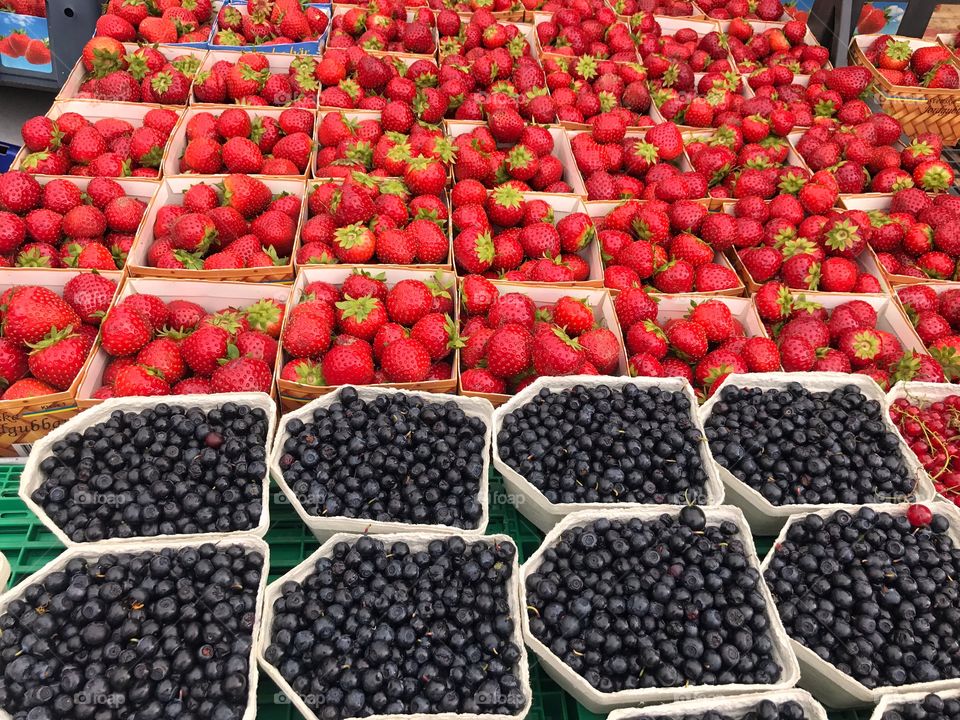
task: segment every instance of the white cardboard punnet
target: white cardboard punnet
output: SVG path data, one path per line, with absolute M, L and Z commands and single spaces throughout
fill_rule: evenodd
M 248 530 L 226 533 L 202 533 L 175 535 L 142 536 L 129 538 L 109 538 L 94 543 L 73 541 L 31 497 L 33 491 L 40 487 L 45 479 L 40 469 L 40 463 L 51 454 L 54 444 L 72 432 L 82 432 L 87 428 L 107 420 L 114 411 L 139 412 L 163 404 L 178 407 L 196 407 L 207 411 L 231 402 L 262 409 L 267 414 L 268 424 L 264 447 L 268 452 L 276 429 L 276 405 L 269 395 L 262 393 L 232 393 L 228 395 L 140 397 L 113 398 L 83 411 L 36 442 L 22 471 L 18 495 L 26 505 L 57 538 L 63 544 L 69 548 L 94 546 L 110 548 L 146 541 L 177 542 L 186 540 L 200 542 L 212 537 L 225 538 L 248 536 L 264 537 L 269 527 L 269 488 L 270 475 L 268 467 L 261 482 L 262 511 L 256 525 Z
M 779 704 L 791 701 L 799 703 L 804 711 L 804 720 L 827 720 L 827 711 L 806 690 L 796 689 L 755 693 L 726 697 L 718 697 L 707 700 L 683 700 L 653 707 L 638 709 L 621 709 L 611 713 L 606 720 L 637 720 L 649 718 L 653 720 L 682 720 L 686 717 L 695 716 L 712 712 L 722 713 L 729 718 L 741 718 L 763 701 L 769 701 Z
M 930 693 L 926 692 L 903 693 L 895 692 L 883 695 L 871 714 L 868 720 L 882 720 L 883 715 L 889 710 L 899 708 L 906 704 L 920 702 Z M 960 689 L 954 690 L 943 691 L 935 693 L 942 699 L 952 699 L 960 697 Z
M 503 425 L 504 418 L 515 410 L 529 403 L 543 389 L 560 392 L 576 386 L 608 386 L 616 388 L 632 385 L 642 388 L 653 388 L 685 394 L 689 402 L 692 422 L 703 433 L 702 423 L 697 414 L 697 400 L 689 383 L 681 378 L 610 377 L 606 376 L 580 375 L 561 377 L 540 377 L 497 409 L 493 415 L 493 464 L 503 477 L 507 492 L 515 497 L 516 509 L 544 532 L 548 532 L 566 517 L 574 513 L 585 511 L 603 512 L 623 509 L 648 507 L 650 505 L 635 503 L 551 503 L 541 491 L 500 458 L 497 436 Z M 702 465 L 707 477 L 704 489 L 705 501 L 696 504 L 710 507 L 722 505 L 724 498 L 724 490 L 718 470 L 704 438 L 699 449 Z
M 782 669 L 782 679 L 769 685 L 748 684 L 710 685 L 629 690 L 604 693 L 593 687 L 580 675 L 567 666 L 530 632 L 528 612 L 523 614 L 523 631 L 525 642 L 538 657 L 544 668 L 560 687 L 571 694 L 591 712 L 601 713 L 620 708 L 673 701 L 678 698 L 701 699 L 724 695 L 737 695 L 764 691 L 787 690 L 796 684 L 800 676 L 800 669 L 785 630 L 777 613 L 772 594 L 761 576 L 758 586 L 765 599 L 774 659 Z M 623 520 L 638 518 L 645 521 L 653 520 L 666 513 L 674 515 L 681 509 L 676 506 L 653 505 L 621 508 L 613 506 L 600 510 L 581 511 L 567 516 L 548 532 L 541 546 L 523 565 L 521 571 L 520 599 L 522 607 L 527 608 L 526 578 L 537 570 L 547 549 L 558 541 L 564 531 L 574 527 L 583 526 L 600 519 Z M 743 515 L 736 507 L 722 506 L 703 508 L 708 524 L 730 521 L 737 525 L 747 558 L 749 567 L 759 568 L 760 562 L 757 556 L 750 528 Z
M 337 532 L 379 534 L 416 531 L 450 535 L 481 535 L 485 532 L 489 517 L 489 474 L 491 437 L 493 422 L 493 407 L 486 399 L 468 398 L 455 395 L 371 386 L 346 386 L 337 387 L 338 392 L 327 393 L 293 411 L 282 416 L 268 459 L 269 469 L 275 481 L 304 523 L 321 542 Z M 467 416 L 480 418 L 485 425 L 482 474 L 477 497 L 483 511 L 476 529 L 434 524 L 425 525 L 398 521 L 392 522 L 342 516 L 319 516 L 310 514 L 285 479 L 279 462 L 284 453 L 283 446 L 289 436 L 285 426 L 289 420 L 299 419 L 306 423 L 311 422 L 315 409 L 326 408 L 339 401 L 339 389 L 354 387 L 361 400 L 369 402 L 380 396 L 402 394 L 418 397 L 431 404 L 455 403 Z

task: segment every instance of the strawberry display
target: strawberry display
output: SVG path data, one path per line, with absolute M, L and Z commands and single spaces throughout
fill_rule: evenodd
M 254 46 L 316 42 L 322 38 L 330 22 L 328 15 L 318 6 L 304 6 L 297 0 L 259 0 L 246 4 L 224 4 L 218 12 L 215 30 L 210 44 L 214 46 Z
M 796 148 L 812 171 L 829 170 L 835 177 L 841 193 L 850 194 L 869 192 L 889 193 L 913 185 L 930 192 L 944 191 L 953 186 L 954 170 L 940 157 L 943 145 L 941 137 L 931 133 L 923 134 L 914 139 L 905 150 L 898 146 L 902 127 L 894 118 L 883 113 L 874 113 L 867 119 L 850 127 L 841 126 L 837 123 L 820 123 L 806 130 L 796 143 Z
M 99 177 L 158 177 L 160 163 L 171 133 L 181 114 L 169 108 L 149 109 L 140 119 L 132 120 L 110 117 L 90 121 L 79 112 L 70 111 L 61 113 L 58 117 L 36 116 L 26 121 L 20 129 L 27 153 L 17 166 L 25 172 L 48 175 L 73 175 Z
M 200 55 L 168 49 L 164 50 L 149 46 L 141 46 L 116 56 L 113 52 L 94 52 L 92 68 L 84 68 L 86 74 L 80 86 L 71 97 L 111 101 L 152 103 L 166 105 L 187 105 L 189 100 L 191 83 L 200 66 Z M 98 43 L 99 39 L 92 39 L 89 43 Z
M 796 183 L 810 175 L 807 169 L 790 164 L 798 161 L 791 157 L 789 145 L 785 138 L 770 133 L 759 142 L 752 142 L 749 126 L 723 124 L 711 134 L 699 134 L 688 138 L 685 151 L 694 169 L 708 185 L 710 197 L 731 197 L 738 198 L 750 196 L 769 198 L 775 194 L 782 182 Z
M 615 61 L 636 62 L 637 56 L 633 38 L 629 26 L 623 21 L 618 19 L 614 9 L 600 6 L 588 15 L 573 8 L 560 9 L 548 19 L 536 23 L 536 33 L 544 52 L 578 57 L 588 55 L 601 59 L 610 59 Z
M 931 196 L 916 187 L 906 187 L 893 194 L 886 209 L 872 210 L 868 213 L 875 229 L 870 242 L 882 266 L 890 274 L 921 278 L 957 280 L 957 260 L 960 255 L 960 207 L 957 196 L 946 193 Z
M 305 174 L 309 168 L 313 147 L 312 141 L 315 119 L 314 114 L 304 108 L 289 108 L 269 114 L 238 108 L 230 108 L 218 113 L 203 111 L 190 116 L 173 146 L 182 145 L 182 153 L 179 159 L 179 170 L 184 173 L 214 174 L 223 172 L 280 176 Z
M 898 287 L 897 294 L 899 300 L 911 321 L 918 335 L 930 353 L 940 364 L 947 379 L 953 382 L 960 378 L 960 290 L 952 286 L 933 286 L 921 284 Z
M 109 311 L 102 323 L 99 348 L 109 358 L 92 398 L 103 399 L 114 397 L 201 394 L 228 392 L 270 392 L 278 350 L 278 341 L 285 305 L 273 299 L 261 299 L 239 307 L 227 306 L 210 313 L 195 302 L 181 299 L 166 301 L 151 294 L 133 294 L 126 297 Z
M 960 88 L 960 76 L 949 49 L 935 43 L 924 43 L 913 49 L 910 39 L 896 38 L 890 35 L 879 35 L 863 51 L 867 59 L 887 81 L 894 85 L 955 89 Z
M 446 187 L 449 166 L 456 154 L 456 148 L 440 128 L 427 128 L 418 122 L 412 125 L 409 135 L 385 128 L 380 117 L 366 116 L 358 120 L 352 120 L 342 111 L 322 112 L 317 131 L 318 148 L 314 177 L 344 177 L 356 172 L 367 172 L 376 177 L 402 177 L 407 186 L 416 193 L 440 195 Z
M 807 25 L 799 20 L 791 20 L 780 26 L 766 28 L 755 26 L 740 18 L 731 19 L 726 31 L 730 53 L 741 72 L 749 73 L 751 87 L 792 84 L 793 75 L 809 75 L 819 70 L 829 63 L 829 49 L 817 44 L 807 44 Z M 792 73 L 788 81 L 776 82 L 783 68 Z
M 105 6 L 105 11 L 96 22 L 95 36 L 105 41 L 122 42 L 140 42 L 152 44 L 197 43 L 205 44 L 209 38 L 212 26 L 212 0 L 173 0 L 163 3 L 153 3 L 146 0 L 110 0 Z
M 288 70 L 272 70 L 267 55 L 257 52 L 230 53 L 219 60 L 212 52 L 208 59 L 209 67 L 204 66 L 196 75 L 192 89 L 192 103 L 262 105 L 278 107 L 290 106 L 310 108 L 316 107 L 319 85 L 319 60 L 303 54 L 290 59 Z
M 95 273 L 82 273 L 69 278 L 60 293 L 46 287 L 28 284 L 19 284 L 4 291 L 0 297 L 3 321 L 0 332 L 0 384 L 2 391 L 1 400 L 17 400 L 61 392 L 69 389 L 87 360 L 103 314 L 107 311 L 117 287 L 116 281 Z
M 453 353 L 462 344 L 454 320 L 454 292 L 452 282 L 441 273 L 430 279 L 405 278 L 388 284 L 385 278 L 357 268 L 338 286 L 322 281 L 308 282 L 298 303 L 291 310 L 283 328 L 281 343 L 286 357 L 279 379 L 312 386 L 361 385 L 388 383 L 415 383 L 431 380 L 449 380 L 453 375 Z
M 462 391 L 490 394 L 514 394 L 541 376 L 588 375 L 618 375 L 623 357 L 622 342 L 613 329 L 605 326 L 601 308 L 591 305 L 585 297 L 574 294 L 562 296 L 554 302 L 538 303 L 524 293 L 509 289 L 510 285 L 498 286 L 482 276 L 468 275 L 461 282 L 461 318 L 460 383 Z
M 629 127 L 648 126 L 654 124 L 648 114 L 652 98 L 646 82 L 646 69 L 639 63 L 601 60 L 589 55 L 573 58 L 551 55 L 542 59 L 551 101 L 555 105 L 558 118 L 562 121 L 578 123 L 588 122 L 602 113 L 621 108 L 627 112 L 626 121 Z
M 659 377 L 684 377 L 691 383 L 701 397 L 709 396 L 730 373 L 771 372 L 780 371 L 780 355 L 776 343 L 764 335 L 747 336 L 747 330 L 726 301 L 718 298 L 690 301 L 688 309 L 670 313 L 669 320 L 659 306 L 660 301 L 648 295 L 640 287 L 630 287 L 614 298 L 614 303 L 629 358 L 629 372 L 631 376 Z
M 84 269 L 111 270 L 122 269 L 147 205 L 143 199 L 129 196 L 120 184 L 109 178 L 92 178 L 83 190 L 73 180 L 65 178 L 49 179 L 43 186 L 30 174 L 20 171 L 12 171 L 0 176 L 0 266 L 51 268 L 71 267 Z
M 735 272 L 726 265 L 716 261 L 714 243 L 720 248 L 732 242 L 734 229 L 730 223 L 715 224 L 715 214 L 709 214 L 705 204 L 689 200 L 679 200 L 669 204 L 658 200 L 645 201 L 629 200 L 618 205 L 602 218 L 595 218 L 598 239 L 605 266 L 603 284 L 618 291 L 650 284 L 660 293 L 716 292 L 738 288 L 742 286 Z
M 706 13 L 708 17 L 720 20 L 736 18 L 757 19 L 767 21 L 779 21 L 784 17 L 786 6 L 779 0 L 697 0 L 697 6 Z
M 731 240 L 741 264 L 754 284 L 781 279 L 790 289 L 850 293 L 883 293 L 883 287 L 877 277 L 863 269 L 864 252 L 877 231 L 868 213 L 860 210 L 840 210 L 833 207 L 839 197 L 836 185 L 829 173 L 818 173 L 807 182 L 792 186 L 796 193 L 781 192 L 768 202 L 752 197 L 742 198 L 728 207 L 734 219 L 713 218 L 717 228 L 724 229 L 723 239 L 717 241 L 718 234 L 710 233 L 713 246 L 718 249 L 729 250 Z
M 940 398 L 922 398 L 917 396 L 914 390 L 910 390 L 907 397 L 900 397 L 893 401 L 890 408 L 890 416 L 921 464 L 930 476 L 937 491 L 945 498 L 956 505 L 960 505 L 960 448 L 957 444 L 960 434 L 960 395 L 950 395 Z
M 433 124 L 442 119 L 448 108 L 447 96 L 437 90 L 439 70 L 435 61 L 427 58 L 419 58 L 408 65 L 402 58 L 376 57 L 359 48 L 329 49 L 319 63 L 318 74 L 321 82 L 320 107 L 384 111 L 389 104 L 388 116 L 393 115 L 392 122 L 388 119 L 388 125 L 396 125 L 399 121 L 408 131 L 416 119 Z
M 627 121 L 622 112 L 611 111 L 592 118 L 592 130 L 571 135 L 570 141 L 575 161 L 585 182 L 589 200 L 614 200 L 624 198 L 660 199 L 669 202 L 676 200 L 701 198 L 707 196 L 708 186 L 704 175 L 694 172 L 683 172 L 678 167 L 683 151 L 683 137 L 674 123 L 660 123 L 640 132 L 627 133 Z
M 308 193 L 309 218 L 302 228 L 296 259 L 297 265 L 342 263 L 353 265 L 373 263 L 400 265 L 424 264 L 445 265 L 449 263 L 448 211 L 445 199 L 433 194 L 414 195 L 399 179 L 376 181 L 361 173 L 355 173 L 342 181 L 319 183 L 311 187 Z
M 152 240 L 146 252 L 147 264 L 151 267 L 171 269 L 210 270 L 228 270 L 289 265 L 293 254 L 303 198 L 285 192 L 276 197 L 262 180 L 241 174 L 227 175 L 219 184 L 197 182 L 180 196 L 182 204 L 169 204 L 158 208 L 153 215 Z
M 945 376 L 940 364 L 928 354 L 906 349 L 884 317 L 883 312 L 861 298 L 849 300 L 829 309 L 803 295 L 792 295 L 782 283 L 772 282 L 761 287 L 755 295 L 757 310 L 779 347 L 783 369 L 788 372 L 831 372 L 860 373 L 871 377 L 885 390 L 898 380 L 944 382 Z
M 402 3 L 386 1 L 374 9 L 351 7 L 345 13 L 335 15 L 332 20 L 330 33 L 327 42 L 327 48 L 347 48 L 356 46 L 368 51 L 384 51 L 433 56 L 437 49 L 434 14 L 424 8 L 412 12 L 412 20 L 407 20 L 407 12 Z
M 595 226 L 585 212 L 573 211 L 560 218 L 544 199 L 526 199 L 523 193 L 510 183 L 489 191 L 475 179 L 457 181 L 451 192 L 453 211 L 452 218 L 454 234 L 453 248 L 455 265 L 466 274 L 479 274 L 524 282 L 581 282 L 591 279 L 591 267 L 588 260 L 596 251 L 592 244 L 596 238 Z
M 555 193 L 571 193 L 574 189 L 567 180 L 570 176 L 561 162 L 555 138 L 547 128 L 527 124 L 516 110 L 505 108 L 492 113 L 485 125 L 474 126 L 467 132 L 456 136 L 453 141 L 457 149 L 456 158 L 453 167 L 456 180 L 476 180 L 488 188 L 509 184 L 521 191 L 531 190 Z

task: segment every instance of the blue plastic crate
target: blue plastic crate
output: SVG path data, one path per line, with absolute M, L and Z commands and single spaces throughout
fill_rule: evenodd
M 20 146 L 8 143 L 0 142 L 0 172 L 7 172 L 12 164 L 14 159 L 19 151 L 20 150 Z

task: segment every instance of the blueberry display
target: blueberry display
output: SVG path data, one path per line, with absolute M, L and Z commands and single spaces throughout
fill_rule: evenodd
M 960 720 L 960 698 L 955 697 L 945 698 L 935 694 L 929 694 L 920 700 L 891 706 L 881 715 L 881 720 Z
M 285 582 L 273 607 L 274 615 L 264 659 L 275 667 L 320 720 L 388 714 L 474 713 L 516 715 L 527 701 L 520 680 L 521 648 L 513 638 L 517 619 L 510 609 L 515 548 L 510 542 L 466 541 L 458 537 L 432 540 L 424 549 L 416 550 L 403 541 L 389 544 L 365 535 L 351 542 L 335 543 L 331 556 L 318 559 L 312 573 L 300 582 Z
M 705 423 L 706 435 L 716 461 L 774 505 L 843 503 L 853 504 L 907 501 L 915 490 L 916 480 L 905 461 L 898 436 L 885 425 L 881 404 L 864 396 L 857 386 L 849 385 L 826 392 L 811 392 L 797 383 L 791 383 L 782 389 L 747 388 L 732 386 L 725 387 Z
M 22 588 L 19 598 L 9 603 L 0 617 L 0 707 L 18 720 L 118 720 L 122 718 L 196 720 L 240 720 L 247 705 L 257 599 L 265 556 L 238 545 L 205 544 L 183 548 L 107 554 L 91 559 L 70 559 L 64 568 Z
M 735 712 L 720 712 L 715 710 L 672 716 L 668 720 L 805 720 L 806 716 L 802 705 L 795 701 L 775 702 L 768 699 L 764 699 L 757 702 L 752 706 Z M 657 714 L 647 714 L 642 711 L 638 710 L 636 714 L 629 716 L 629 720 L 663 720 L 664 716 Z M 924 720 L 918 718 L 914 720 Z
M 266 461 L 267 416 L 263 409 L 226 401 L 221 407 L 206 411 L 196 407 L 163 404 L 138 412 L 113 411 L 108 419 L 78 432 L 73 432 L 52 445 L 52 454 L 38 465 L 44 480 L 30 496 L 71 539 L 78 542 L 148 536 L 241 531 L 256 528 L 261 518 Z
M 870 688 L 960 678 L 960 643 L 956 634 L 960 623 L 960 594 L 956 585 L 960 572 L 960 551 L 948 536 L 949 520 L 942 514 L 930 513 L 925 506 L 912 506 L 927 511 L 897 515 L 862 507 L 853 513 L 842 510 L 825 517 L 810 514 L 788 526 L 785 540 L 777 545 L 765 575 L 776 600 L 779 612 L 789 635 L 835 667 Z
M 669 504 L 704 503 L 707 478 L 700 452 L 703 436 L 691 416 L 691 403 L 683 393 L 627 384 L 621 387 L 579 385 L 557 392 L 544 388 L 527 403 L 506 415 L 497 437 L 500 459 L 540 490 L 551 503 L 648 503 Z
M 694 685 L 771 684 L 779 680 L 783 671 L 777 660 L 759 570 L 749 561 L 737 526 L 732 522 L 709 523 L 702 509 L 688 505 L 676 515 L 663 514 L 654 519 L 601 519 L 565 530 L 543 555 L 541 564 L 526 577 L 527 605 L 531 632 L 561 660 L 601 692 Z
M 404 393 L 380 395 L 370 401 L 360 399 L 355 388 L 340 389 L 336 403 L 314 410 L 312 423 L 290 418 L 286 425 L 287 436 L 279 463 L 285 481 L 310 515 L 329 517 L 334 516 L 423 524 L 437 524 L 469 529 L 478 527 L 482 514 L 480 485 L 483 474 L 486 425 L 482 419 L 468 415 L 453 401 L 441 403 L 427 402 L 421 397 Z

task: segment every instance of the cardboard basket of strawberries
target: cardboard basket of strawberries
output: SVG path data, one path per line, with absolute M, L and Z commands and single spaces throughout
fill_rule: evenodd
M 93 406 L 108 398 L 148 395 L 208 394 L 222 392 L 266 392 L 275 397 L 274 370 L 279 358 L 279 333 L 291 288 L 278 285 L 127 277 L 102 325 L 102 332 L 94 346 L 92 358 L 80 380 L 75 398 L 80 409 Z
M 0 457 L 28 456 L 33 443 L 79 412 L 75 399 L 83 369 L 90 360 L 102 312 L 106 312 L 116 293 L 121 277 L 121 272 L 60 272 L 40 269 L 25 273 L 0 270 L 0 291 L 3 307 L 3 327 L 0 336 L 2 355 L 0 374 L 5 390 L 0 397 Z
M 821 45 L 807 24 L 798 20 L 791 20 L 787 23 L 737 19 L 720 21 L 720 29 L 728 35 L 731 54 L 740 73 L 752 75 L 753 81 L 750 85 L 756 87 L 769 84 L 781 85 L 790 84 L 800 77 L 808 76 L 822 69 L 832 69 L 829 59 L 829 49 Z M 776 82 L 779 78 L 769 70 L 778 66 L 789 69 L 792 77 L 790 82 Z
M 960 136 L 960 68 L 952 51 L 938 42 L 915 38 L 886 35 L 855 35 L 851 40 L 849 52 L 850 63 L 866 67 L 873 76 L 876 97 L 883 111 L 900 121 L 905 131 L 911 135 L 927 132 L 940 134 L 947 145 L 954 145 Z
M 241 107 L 231 106 L 188 107 L 173 133 L 162 166 L 163 175 L 169 177 L 184 174 L 208 175 L 226 172 L 289 177 L 307 177 L 313 164 L 315 153 L 315 112 L 304 108 Z
M 278 2 L 268 17 L 251 12 L 247 3 L 226 3 L 218 11 L 208 47 L 232 50 L 256 50 L 267 53 L 277 52 L 288 53 L 293 52 L 317 55 L 323 46 L 330 20 L 330 5 L 312 4 L 301 6 L 299 2 L 293 2 L 284 7 Z
M 495 406 L 505 403 L 514 394 L 538 377 L 578 374 L 627 375 L 627 363 L 623 342 L 611 297 L 605 289 L 545 286 L 490 280 L 474 274 L 461 279 L 459 296 L 462 346 L 459 353 L 459 388 L 462 395 L 485 398 Z
M 174 0 L 162 7 L 144 2 L 126 2 L 122 0 L 111 0 L 103 5 L 105 11 L 96 22 L 94 37 L 85 48 L 90 54 L 103 50 L 116 50 L 120 42 L 134 42 L 146 45 L 173 44 L 205 50 L 211 35 L 213 16 L 222 3 L 218 0 Z
M 331 24 L 326 47 L 339 48 L 358 46 L 368 51 L 409 54 L 433 57 L 437 53 L 438 41 L 435 17 L 429 8 L 408 8 L 404 18 L 400 19 L 384 13 L 376 13 L 364 7 L 335 3 L 332 7 Z M 367 18 L 374 18 L 373 27 L 367 27 Z
M 318 180 L 307 182 L 308 216 L 302 227 L 295 262 L 297 267 L 335 264 L 396 266 L 448 270 L 452 268 L 452 238 L 449 201 L 445 190 L 441 195 L 412 193 L 399 178 L 376 178 L 359 172 L 344 179 Z
M 58 93 L 56 100 L 94 100 L 114 102 L 150 103 L 181 106 L 188 104 L 193 80 L 207 54 L 207 50 L 175 45 L 141 46 L 131 43 L 122 43 L 123 53 L 111 53 L 105 57 L 101 54 L 92 58 L 80 57 Z
M 258 51 L 240 52 L 210 49 L 196 75 L 191 90 L 190 105 L 211 104 L 217 105 L 230 104 L 265 105 L 276 107 L 294 106 L 310 108 L 316 108 L 319 82 L 316 76 L 317 59 L 313 57 L 300 54 L 271 52 Z
M 636 62 L 638 58 L 635 44 L 628 23 L 618 18 L 615 11 L 607 6 L 603 6 L 589 17 L 582 17 L 580 13 L 571 9 L 550 13 L 533 12 L 532 21 L 536 29 L 538 56 L 557 55 L 576 57 L 591 55 L 629 62 Z
M 456 278 L 452 271 L 397 268 L 331 266 L 305 268 L 298 273 L 281 333 L 281 361 L 278 365 L 277 380 L 282 409 L 288 412 L 343 385 L 372 385 L 440 393 L 455 393 L 459 347 Z
M 47 269 L 94 269 L 100 271 L 122 270 L 146 211 L 159 187 L 159 183 L 147 179 L 32 176 L 19 170 L 0 175 L 0 205 L 7 210 L 0 212 L 0 258 L 10 270 Z
M 319 107 L 326 109 L 381 111 L 390 101 L 397 101 L 406 106 L 414 119 L 424 119 L 429 123 L 437 122 L 447 110 L 446 102 L 442 107 L 426 101 L 429 95 L 435 95 L 439 72 L 436 61 L 431 57 L 421 55 L 375 51 L 357 51 L 346 48 L 333 48 L 324 52 L 323 59 L 318 63 L 317 76 L 320 83 Z
M 298 236 L 306 211 L 304 200 L 305 181 L 267 177 L 259 178 L 236 174 L 224 176 L 206 176 L 201 179 L 183 176 L 164 179 L 145 217 L 141 230 L 128 255 L 128 271 L 132 276 L 178 279 L 228 280 L 250 282 L 283 282 L 293 279 L 293 260 L 298 244 Z
M 71 101 L 55 102 L 46 115 L 28 119 L 21 128 L 24 145 L 14 159 L 11 168 L 36 174 L 57 175 L 78 174 L 82 168 L 85 175 L 104 177 L 121 177 L 126 176 L 158 178 L 160 165 L 172 131 L 184 110 L 149 104 Z

